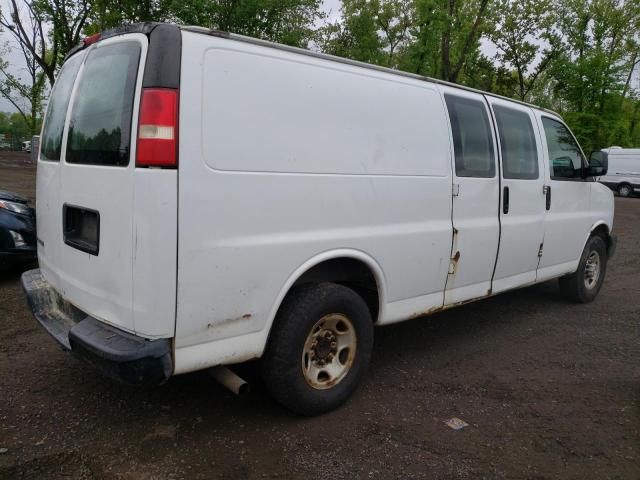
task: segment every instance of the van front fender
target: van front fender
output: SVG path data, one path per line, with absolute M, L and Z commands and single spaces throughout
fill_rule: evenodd
M 609 260 L 614 256 L 617 246 L 617 235 L 611 233 L 611 230 L 609 226 L 603 219 L 594 223 L 591 228 L 589 233 L 585 240 L 583 246 L 584 250 L 584 246 L 590 237 L 596 234 L 603 236 L 607 246 L 607 256 Z

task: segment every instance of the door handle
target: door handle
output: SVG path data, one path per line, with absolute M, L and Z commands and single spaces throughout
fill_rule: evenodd
M 508 186 L 504 186 L 503 191 L 503 214 L 508 214 L 509 210 L 509 188 Z
M 546 210 L 549 211 L 551 206 L 551 186 L 546 186 Z

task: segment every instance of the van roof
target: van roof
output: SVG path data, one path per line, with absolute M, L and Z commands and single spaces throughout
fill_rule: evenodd
M 559 117 L 557 112 L 529 103 L 492 93 L 442 80 L 389 68 L 327 54 L 296 47 L 289 46 L 255 38 L 199 26 L 188 26 L 158 22 L 144 22 L 124 26 L 105 31 L 100 34 L 101 39 L 132 33 L 142 33 L 148 35 L 159 25 L 173 25 L 177 28 L 185 31 L 219 37 L 290 52 L 340 63 L 383 72 L 395 75 L 419 80 L 485 95 L 523 105 Z M 68 53 L 66 59 L 89 45 L 83 41 Z

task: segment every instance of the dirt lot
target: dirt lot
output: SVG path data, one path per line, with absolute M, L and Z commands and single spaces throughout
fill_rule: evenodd
M 108 381 L 61 350 L 35 322 L 26 308 L 19 284 L 19 271 L 0 273 L 0 453 L 0 478 L 164 479 L 169 478 L 577 478 L 640 479 L 640 199 L 616 199 L 616 227 L 620 245 L 599 298 L 590 305 L 573 305 L 560 298 L 555 281 L 503 295 L 426 318 L 376 330 L 374 361 L 363 385 L 349 404 L 337 411 L 311 420 L 291 415 L 273 402 L 258 381 L 248 397 L 237 399 L 203 373 L 177 377 L 160 388 L 132 389 Z M 23 163 L 26 156 L 0 160 L 0 187 L 33 196 L 34 168 Z M 458 416 L 471 425 L 457 432 L 448 428 L 442 420 Z

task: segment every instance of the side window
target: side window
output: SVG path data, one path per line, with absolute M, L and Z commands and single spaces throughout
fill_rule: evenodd
M 60 161 L 62 139 L 67 109 L 73 85 L 78 71 L 84 57 L 84 53 L 77 53 L 68 60 L 62 68 L 51 94 L 45 120 L 44 129 L 42 134 L 40 156 L 41 160 Z
M 485 105 L 482 101 L 463 98 L 445 94 L 445 98 L 453 135 L 456 175 L 460 177 L 472 177 L 491 178 L 495 176 L 495 157 L 489 121 Z
M 538 158 L 533 127 L 529 115 L 523 112 L 505 107 L 494 105 L 494 109 L 501 146 L 503 173 L 505 179 L 535 179 L 539 178 Z
M 549 158 L 550 175 L 552 179 L 578 179 L 582 180 L 581 171 L 583 163 L 583 157 L 580 148 L 567 128 L 560 122 L 547 117 L 543 117 L 542 121 L 547 142 Z

